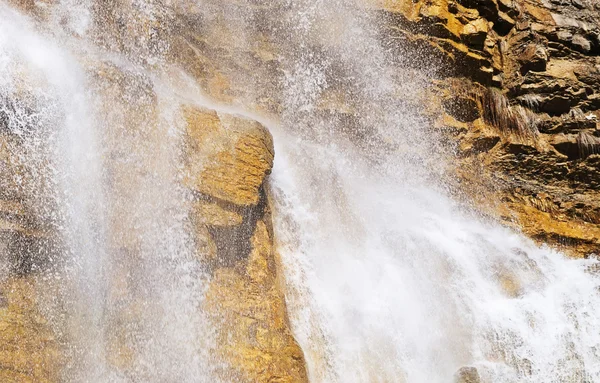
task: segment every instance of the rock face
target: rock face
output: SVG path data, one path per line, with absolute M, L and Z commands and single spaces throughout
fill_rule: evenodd
M 430 1 L 375 2 L 373 6 L 388 16 L 390 38 L 407 44 L 435 64 L 433 100 L 444 113 L 431 113 L 438 127 L 446 131 L 460 159 L 457 169 L 464 187 L 485 211 L 522 230 L 534 239 L 557 246 L 575 256 L 582 257 L 600 252 L 599 229 L 598 166 L 600 145 L 598 123 L 600 104 L 597 99 L 600 91 L 600 21 L 599 4 L 589 1 L 495 0 L 434 0 Z M 489 206 L 489 201 L 498 201 L 494 206 Z
M 597 3 L 590 1 L 493 0 L 399 0 L 363 0 L 364 9 L 378 14 L 383 26 L 380 37 L 388 47 L 396 47 L 398 54 L 417 58 L 402 63 L 431 73 L 433 91 L 428 99 L 430 116 L 437 126 L 447 132 L 454 152 L 460 156 L 457 169 L 464 190 L 470 191 L 471 200 L 498 201 L 491 207 L 487 201 L 480 208 L 542 242 L 552 244 L 575 256 L 582 257 L 599 251 L 598 228 L 600 209 L 598 202 L 598 156 L 600 152 L 600 134 L 597 128 L 600 84 L 600 20 Z M 203 10 L 193 5 L 187 8 L 187 18 L 179 18 L 181 34 L 174 39 L 171 59 L 182 64 L 202 85 L 211 96 L 223 101 L 251 99 L 252 108 L 277 112 L 282 103 L 278 86 L 283 77 L 278 52 L 294 57 L 275 39 L 277 27 L 266 15 L 279 14 L 284 18 L 289 10 L 282 6 L 250 6 L 245 3 L 228 4 L 230 19 L 209 23 L 193 23 L 203 17 Z M 353 126 L 354 107 L 330 95 L 335 92 L 335 80 L 322 96 L 324 108 L 344 124 Z M 251 37 L 243 43 L 237 40 L 227 22 L 235 22 L 240 13 L 252 13 L 256 25 L 247 26 Z M 251 79 L 261 93 L 248 96 L 248 89 L 240 89 L 238 80 L 241 75 Z M 209 8 L 220 9 L 220 5 L 210 3 Z M 324 49 L 315 44 L 311 49 Z
M 8 383 L 34 382 L 47 383 L 59 381 L 60 350 L 56 341 L 55 336 L 36 306 L 36 297 L 40 293 L 35 291 L 35 282 L 32 278 L 14 277 L 2 283 L 0 310 L 0 381 Z
M 291 334 L 273 241 L 273 236 L 266 183 L 273 164 L 274 156 L 272 137 L 266 128 L 257 122 L 245 118 L 196 107 L 183 107 L 181 113 L 185 120 L 182 184 L 193 194 L 189 218 L 201 263 L 210 275 L 203 309 L 215 328 L 216 338 L 211 352 L 218 375 L 224 381 L 249 382 L 307 382 L 303 352 Z M 63 349 L 38 304 L 37 277 L 48 268 L 44 263 L 55 246 L 52 226 L 46 227 L 37 222 L 44 217 L 34 209 L 42 203 L 51 208 L 51 201 L 39 201 L 35 190 L 43 190 L 43 179 L 29 174 L 31 163 L 20 163 L 19 159 L 28 150 L 7 129 L 0 137 L 1 178 L 0 215 L 0 377 L 2 382 L 58 382 L 64 375 L 60 368 Z M 113 203 L 112 209 L 115 231 L 110 243 L 122 260 L 118 267 L 133 267 L 139 237 L 130 227 L 127 205 L 134 203 L 120 188 L 128 188 L 143 180 L 143 170 L 122 165 L 117 147 L 111 155 L 113 169 L 110 173 L 112 189 L 126 197 Z M 111 365 L 127 371 L 136 356 L 128 348 L 130 336 L 120 323 L 124 321 L 135 322 L 135 294 L 129 306 L 125 304 L 129 288 L 126 279 L 115 284 L 110 296 L 115 317 L 112 330 L 115 335 L 110 344 Z M 131 75 L 114 68 L 93 66 L 111 98 L 124 97 L 127 88 L 137 83 Z M 130 135 L 141 131 L 140 126 L 152 126 L 153 96 L 147 96 L 145 105 L 149 120 L 130 115 Z M 137 155 L 145 161 L 152 161 L 152 157 Z M 131 270 L 122 270 L 123 275 L 131 274 Z M 145 150 L 140 140 L 138 151 Z M 144 103 L 138 91 L 138 103 Z
M 455 375 L 455 383 L 481 383 L 481 379 L 479 373 L 477 369 L 473 367 L 463 367 L 459 369 Z
M 273 233 L 267 199 L 266 178 L 273 165 L 274 152 L 271 134 L 259 123 L 238 117 L 198 108 L 186 108 L 187 134 L 186 185 L 195 192 L 195 207 L 192 211 L 192 221 L 196 230 L 196 238 L 212 277 L 204 307 L 217 329 L 217 354 L 228 366 L 218 373 L 226 381 L 253 382 L 307 382 L 303 353 L 290 332 L 273 243 Z
M 186 160 L 188 166 L 185 183 L 191 188 L 202 194 L 239 206 L 250 206 L 257 205 L 260 197 L 259 191 L 272 167 L 274 156 L 273 142 L 269 132 L 257 122 L 228 115 L 219 115 L 215 112 L 188 108 L 185 113 L 188 124 L 188 156 Z
M 0 381 L 9 383 L 34 382 L 57 382 L 60 374 L 60 350 L 54 333 L 38 304 L 38 292 L 35 276 L 52 252 L 56 244 L 52 237 L 53 230 L 49 221 L 43 222 L 44 212 L 35 209 L 36 202 L 48 190 L 44 185 L 44 181 L 37 176 L 34 169 L 26 165 L 21 159 L 30 153 L 18 137 L 10 133 L 8 127 L 9 111 L 14 110 L 6 105 L 7 100 L 0 100 L 4 105 L 4 112 L 0 111 Z M 41 194 L 34 195 L 31 190 L 39 190 Z M 51 200 L 43 200 L 51 207 Z M 21 102 L 16 99 L 9 102 Z

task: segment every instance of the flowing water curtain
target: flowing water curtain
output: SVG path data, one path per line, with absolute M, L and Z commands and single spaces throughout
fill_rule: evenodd
M 295 331 L 307 356 L 312 381 L 448 381 L 463 365 L 476 365 L 483 379 L 509 381 L 561 381 L 580 378 L 597 379 L 596 337 L 587 329 L 598 317 L 588 309 L 599 298 L 593 292 L 598 281 L 584 269 L 595 261 L 570 261 L 550 250 L 537 248 L 524 238 L 467 214 L 439 190 L 439 185 L 409 175 L 432 172 L 426 161 L 402 144 L 418 151 L 424 147 L 440 149 L 427 127 L 411 100 L 418 100 L 419 83 L 402 71 L 394 80 L 402 82 L 401 92 L 374 80 L 385 79 L 389 57 L 379 55 L 349 55 L 340 60 L 344 49 L 353 50 L 345 45 L 313 54 L 310 36 L 319 35 L 315 20 L 331 11 L 349 26 L 361 19 L 336 3 L 328 3 L 329 10 L 319 9 L 319 2 L 296 2 L 292 30 L 300 35 L 297 55 L 286 56 L 290 61 L 286 82 L 288 93 L 283 128 L 287 132 L 275 135 L 277 158 L 273 176 L 277 204 L 276 229 L 283 260 L 288 269 L 289 299 Z M 359 105 L 360 116 L 394 139 L 393 157 L 380 147 L 372 151 L 367 144 L 376 134 L 351 137 L 360 150 L 346 144 L 343 133 L 332 129 L 335 125 L 318 115 L 317 99 L 335 83 L 326 74 L 338 59 L 348 67 L 360 64 L 374 72 L 357 78 L 341 92 Z M 364 49 L 362 34 L 354 30 L 346 40 Z M 378 100 L 378 108 L 364 109 L 370 99 Z M 352 84 L 362 84 L 365 93 L 352 92 Z M 559 332 L 545 323 L 562 323 Z M 351 134 L 362 133 L 354 125 Z M 563 294 L 566 285 L 573 295 Z M 407 102 L 391 101 L 403 97 Z
M 307 359 L 312 381 L 448 381 L 461 366 L 475 365 L 483 379 L 509 381 L 558 381 L 585 376 L 598 381 L 595 327 L 597 320 L 596 276 L 588 269 L 594 261 L 565 261 L 561 255 L 537 248 L 517 235 L 466 214 L 430 180 L 442 176 L 441 145 L 420 111 L 427 71 L 411 72 L 400 65 L 412 56 L 398 57 L 381 42 L 378 16 L 347 2 L 306 1 L 265 5 L 252 2 L 176 2 L 167 6 L 158 2 L 104 3 L 73 2 L 77 11 L 68 13 L 69 1 L 50 11 L 49 35 L 34 31 L 26 20 L 8 11 L 2 37 L 22 36 L 24 43 L 2 40 L 9 66 L 20 54 L 22 66 L 34 68 L 49 84 L 29 86 L 32 92 L 45 90 L 25 106 L 2 104 L 4 115 L 17 114 L 10 123 L 43 113 L 9 129 L 29 137 L 20 158 L 30 167 L 52 157 L 50 193 L 44 193 L 40 215 L 43 222 L 55 222 L 65 248 L 53 275 L 69 280 L 58 293 L 62 306 L 49 296 L 45 306 L 50 317 L 66 313 L 70 323 L 62 340 L 77 363 L 65 372 L 74 380 L 212 381 L 209 372 L 224 362 L 202 354 L 211 332 L 196 309 L 202 302 L 204 278 L 190 241 L 187 217 L 190 195 L 179 183 L 182 127 L 178 98 L 182 89 L 173 89 L 168 65 L 182 66 L 210 96 L 227 103 L 277 115 L 281 123 L 272 125 L 277 155 L 272 184 L 276 195 L 275 223 L 282 259 L 286 266 L 292 323 Z M 32 134 L 23 129 L 31 126 L 54 127 L 48 132 Z M 3 83 L 3 90 L 11 99 L 16 90 Z M 39 64 L 37 52 L 53 60 Z
M 20 137 L 20 148 L 27 150 L 21 160 L 38 187 L 28 190 L 17 185 L 15 190 L 20 197 L 38 202 L 28 207 L 43 229 L 42 235 L 53 248 L 51 252 L 42 255 L 41 259 L 32 258 L 29 262 L 36 262 L 30 271 L 47 294 L 40 297 L 40 310 L 50 319 L 61 342 L 73 342 L 71 349 L 84 364 L 89 363 L 94 371 L 103 367 L 91 352 L 84 351 L 81 336 L 94 340 L 93 344 L 101 348 L 102 329 L 101 324 L 102 307 L 82 306 L 83 302 L 99 300 L 102 296 L 103 251 L 99 239 L 102 229 L 102 216 L 98 207 L 101 202 L 98 167 L 96 162 L 99 157 L 89 112 L 84 73 L 73 57 L 48 36 L 37 34 L 27 19 L 11 10 L 3 7 L 5 23 L 2 35 L 5 40 L 6 56 L 16 70 L 7 73 L 16 85 L 12 94 L 5 94 L 6 100 L 13 104 L 13 114 L 5 116 L 14 129 L 8 133 Z M 74 309 L 70 316 L 62 309 L 62 305 L 72 305 Z M 23 253 L 25 257 L 34 257 L 35 248 Z M 29 121 L 21 119 L 23 115 L 29 115 Z M 84 316 L 88 322 L 84 326 L 81 321 Z M 60 296 L 52 296 L 52 292 L 58 292 Z
M 38 33 L 26 18 L 3 8 L 11 22 L 4 24 L 8 65 L 20 65 L 41 79 L 21 78 L 11 71 L 7 80 L 21 80 L 24 93 L 29 90 L 45 95 L 33 100 L 40 123 L 24 123 L 13 115 L 6 117 L 12 134 L 24 136 L 30 150 L 21 157 L 31 169 L 44 173 L 38 177 L 53 184 L 53 194 L 35 190 L 44 199 L 38 206 L 59 217 L 55 218 L 62 254 L 50 260 L 51 276 L 42 276 L 41 283 L 48 285 L 41 306 L 47 317 L 53 320 L 67 361 L 63 373 L 69 380 L 114 381 L 127 377 L 150 381 L 177 378 L 181 381 L 197 381 L 211 376 L 202 360 L 206 343 L 211 338 L 198 309 L 203 292 L 201 271 L 188 233 L 187 222 L 188 195 L 180 184 L 182 119 L 179 113 L 179 103 L 165 85 L 157 86 L 143 68 L 93 45 L 98 39 L 92 21 L 74 33 L 70 22 L 53 24 L 53 18 L 41 19 L 49 29 L 47 34 Z M 94 16 L 87 6 L 84 11 L 69 14 L 69 18 Z M 16 107 L 4 107 L 5 113 L 27 112 L 25 105 Z M 65 3 L 49 10 L 50 15 L 60 15 Z M 152 54 L 160 58 L 160 51 L 151 50 L 146 56 Z M 40 216 L 41 222 L 52 222 L 48 217 Z M 37 164 L 35 158 L 50 153 Z M 15 100 L 14 93 L 5 95 L 11 101 Z

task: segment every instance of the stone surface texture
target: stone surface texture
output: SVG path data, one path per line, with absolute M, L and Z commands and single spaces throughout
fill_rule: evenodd
M 532 0 L 430 0 L 426 1 L 380 1 L 370 5 L 389 16 L 389 38 L 411 45 L 418 54 L 434 63 L 431 117 L 438 128 L 445 131 L 458 159 L 456 171 L 461 181 L 459 189 L 466 192 L 465 201 L 478 201 L 481 209 L 542 243 L 550 244 L 576 257 L 585 257 L 600 253 L 600 197 L 599 193 L 600 129 L 598 123 L 600 116 L 600 4 L 594 1 Z

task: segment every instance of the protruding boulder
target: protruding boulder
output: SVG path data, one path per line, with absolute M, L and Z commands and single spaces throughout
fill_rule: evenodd
M 272 138 L 268 130 L 258 122 L 237 116 L 195 107 L 188 107 L 183 111 L 187 123 L 184 184 L 193 191 L 195 198 L 191 212 L 198 252 L 202 253 L 202 261 L 212 276 L 208 286 L 203 309 L 214 325 L 216 338 L 212 353 L 217 367 L 216 375 L 224 381 L 300 383 L 307 382 L 303 352 L 292 335 L 287 317 L 285 302 L 273 245 L 273 237 L 265 181 L 272 168 L 274 153 Z
M 480 18 L 470 22 L 466 25 L 464 27 L 461 33 L 461 38 L 468 44 L 482 49 L 483 45 L 485 41 L 489 30 L 488 23 L 485 19 Z
M 258 122 L 235 116 L 204 109 L 191 107 L 184 110 L 187 123 L 187 138 L 186 173 L 185 184 L 191 189 L 208 196 L 241 206 L 247 206 L 256 205 L 259 200 L 259 189 L 262 185 L 273 164 L 274 152 L 272 138 L 267 129 Z
M 454 383 L 481 383 L 481 379 L 477 368 L 473 367 L 462 367 L 456 372 L 455 376 Z

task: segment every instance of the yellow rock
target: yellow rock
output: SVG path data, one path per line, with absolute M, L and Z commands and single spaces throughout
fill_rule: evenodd
M 58 382 L 60 374 L 60 355 L 57 343 L 51 330 L 36 308 L 36 298 L 35 283 L 31 277 L 14 277 L 1 284 L 0 321 L 0 382 L 5 383 L 45 383 Z
M 278 272 L 274 254 L 272 232 L 264 185 L 273 163 L 273 143 L 269 132 L 257 122 L 204 109 L 187 107 L 183 110 L 187 123 L 185 186 L 200 194 L 194 203 L 191 218 L 195 226 L 195 240 L 202 260 L 213 271 L 203 308 L 212 321 L 217 335 L 214 351 L 215 365 L 223 367 L 217 373 L 224 381 L 249 382 L 307 382 L 303 353 L 293 337 L 288 322 L 283 292 L 278 279 Z
M 199 201 L 194 204 L 194 215 L 200 223 L 212 226 L 224 227 L 231 226 L 239 226 L 243 221 L 242 215 L 237 212 L 228 210 L 215 203 L 211 203 L 203 201 Z
M 207 296 L 205 307 L 217 329 L 217 348 L 215 356 L 227 365 L 219 372 L 223 379 L 239 382 L 281 382 L 307 382 L 303 353 L 290 332 L 283 295 L 279 286 L 271 236 L 265 222 L 261 220 L 257 222 L 251 241 L 252 250 L 246 259 L 241 259 L 235 267 L 221 268 L 215 271 Z
M 528 2 L 524 2 L 525 9 L 527 14 L 531 15 L 534 19 L 544 24 L 554 25 L 555 22 L 550 11 L 544 6 L 540 4 L 539 5 Z
M 516 199 L 504 205 L 500 212 L 506 219 L 515 223 L 521 228 L 524 233 L 542 243 L 554 245 L 571 256 L 577 258 L 583 257 L 591 253 L 595 253 L 600 246 L 600 228 L 596 225 L 569 217 L 560 215 L 553 212 L 546 212 L 529 203 L 519 199 Z
M 479 45 L 483 45 L 484 42 L 489 31 L 488 22 L 482 18 L 474 20 L 465 25 L 461 33 L 461 37 L 469 43 Z
M 187 139 L 186 177 L 185 181 L 186 186 L 203 194 L 241 206 L 256 205 L 259 201 L 259 189 L 272 166 L 274 154 L 273 144 L 271 136 L 267 129 L 257 122 L 230 115 L 222 115 L 212 111 L 195 108 L 185 108 L 185 115 L 187 122 Z
M 382 9 L 388 12 L 392 13 L 401 14 L 411 21 L 416 19 L 423 4 L 422 2 L 389 0 L 364 0 L 367 7 L 378 9 Z

